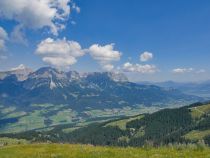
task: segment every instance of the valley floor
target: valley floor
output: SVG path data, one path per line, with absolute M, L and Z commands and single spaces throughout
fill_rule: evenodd
M 104 147 L 97 147 L 89 145 L 80 145 L 60 144 L 30 144 L 26 145 L 11 145 L 3 147 L 0 147 L 0 158 L 210 158 L 210 148 L 201 148 L 203 149 L 195 148 L 197 149 L 189 148 L 162 147 L 158 148 L 132 148 Z

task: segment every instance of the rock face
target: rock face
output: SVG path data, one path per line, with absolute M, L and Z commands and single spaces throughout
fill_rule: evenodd
M 44 67 L 33 72 L 27 68 L 24 67 L 14 70 L 6 72 L 1 72 L 0 89 L 0 104 L 22 106 L 29 106 L 32 104 L 41 104 L 45 103 L 58 104 L 65 104 L 74 109 L 82 110 L 88 107 L 100 109 L 101 108 L 115 108 L 127 106 L 134 106 L 142 104 L 146 106 L 150 106 L 159 104 L 163 106 L 169 104 L 167 103 L 184 101 L 193 102 L 201 100 L 201 98 L 189 95 L 186 95 L 174 89 L 167 89 L 152 85 L 141 85 L 129 82 L 125 75 L 120 73 L 104 72 L 98 72 L 81 74 L 75 71 L 66 72 L 50 67 Z
M 11 71 L 0 72 L 0 78 L 1 80 L 11 75 L 15 75 L 19 81 L 21 81 L 26 80 L 29 74 L 33 72 L 32 69 L 28 68 L 23 65 L 21 65 L 16 68 L 9 70 Z

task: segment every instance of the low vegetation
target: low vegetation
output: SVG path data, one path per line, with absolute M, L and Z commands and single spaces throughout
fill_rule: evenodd
M 0 145 L 1 147 L 11 145 L 16 145 L 25 144 L 29 144 L 30 142 L 26 140 L 22 139 L 14 139 L 6 137 L 1 137 L 0 140 Z
M 169 158 L 167 157 L 174 158 L 181 158 L 179 157 L 188 158 L 202 158 L 210 156 L 210 149 L 203 147 L 204 148 L 190 146 L 186 146 L 180 145 L 168 147 L 152 148 L 148 147 L 140 148 L 135 148 L 127 147 L 129 148 L 109 147 L 103 147 L 88 145 L 79 145 L 59 144 L 33 144 L 29 145 L 8 146 L 0 148 L 0 157 L 3 158 L 60 158 L 149 158 Z
M 193 140 L 195 141 L 204 139 L 205 137 L 210 135 L 210 130 L 204 130 L 202 131 L 198 130 L 194 130 L 188 133 L 184 136 L 186 139 L 194 141 Z

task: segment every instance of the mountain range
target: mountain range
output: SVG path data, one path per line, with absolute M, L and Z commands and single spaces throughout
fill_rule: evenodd
M 189 101 L 192 102 L 200 100 L 201 98 L 191 95 L 184 94 L 174 88 L 163 88 L 153 85 L 140 85 L 135 83 L 129 82 L 126 76 L 120 73 L 108 72 L 101 72 L 85 73 L 81 74 L 75 71 L 64 72 L 54 68 L 48 67 L 44 67 L 32 72 L 30 69 L 26 68 L 0 73 L 1 78 L 0 83 L 0 103 L 5 105 L 28 106 L 32 104 L 42 104 L 46 103 L 55 104 L 68 104 L 71 108 L 79 110 L 85 109 L 87 107 L 100 109 L 101 108 L 114 108 L 119 107 L 140 105 L 151 106 L 155 104 L 166 105 L 171 102 Z
M 111 72 L 101 72 L 81 73 L 74 71 L 65 72 L 51 67 L 43 67 L 35 71 L 22 66 L 17 69 L 14 69 L 10 71 L 0 72 L 0 133 L 20 132 L 46 128 L 53 128 L 58 125 L 65 124 L 76 124 L 85 125 L 93 122 L 110 120 L 116 117 L 136 115 L 142 113 L 150 113 L 168 107 L 174 107 L 186 105 L 199 101 L 203 101 L 203 98 L 193 95 L 186 94 L 174 88 L 165 88 L 154 85 L 137 84 L 129 81 L 125 75 L 121 73 Z

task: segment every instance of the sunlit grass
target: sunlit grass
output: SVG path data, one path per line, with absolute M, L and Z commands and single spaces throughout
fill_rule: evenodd
M 62 130 L 64 133 L 69 133 L 74 131 L 80 128 L 81 127 L 74 127 L 70 128 L 66 128 Z
M 195 149 L 179 149 L 166 147 L 156 148 L 129 148 L 107 147 L 96 147 L 89 145 L 79 145 L 59 144 L 34 144 L 30 145 L 26 145 L 10 146 L 0 148 L 0 157 L 3 158 L 182 158 L 201 158 L 210 157 L 210 149 L 205 149 L 201 150 Z
M 116 127 L 114 126 L 118 127 L 123 130 L 126 130 L 126 124 L 131 121 L 133 120 L 140 119 L 144 117 L 144 115 L 139 115 L 141 116 L 134 117 L 128 118 L 130 119 L 125 119 L 117 121 L 114 121 L 109 123 L 105 125 L 105 127 L 109 126 L 113 126 Z
M 190 132 L 185 135 L 184 137 L 189 140 L 200 140 L 204 138 L 206 136 L 210 135 L 210 130 L 198 131 L 200 130 L 194 130 Z
M 29 141 L 22 139 L 9 138 L 5 137 L 1 137 L 0 140 L 0 146 L 10 145 L 25 144 L 29 144 Z
M 197 119 L 201 118 L 204 114 L 209 114 L 210 112 L 210 104 L 206 104 L 208 105 L 204 105 L 196 107 L 191 108 L 191 112 L 192 118 Z

